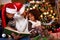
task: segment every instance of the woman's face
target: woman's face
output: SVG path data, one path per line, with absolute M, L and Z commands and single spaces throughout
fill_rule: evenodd
M 35 18 L 33 14 L 29 13 L 29 19 L 33 21 L 35 21 Z
M 13 19 L 14 14 L 6 13 L 6 15 L 9 19 Z

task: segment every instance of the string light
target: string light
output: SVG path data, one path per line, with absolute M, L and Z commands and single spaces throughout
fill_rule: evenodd
M 51 17 L 54 18 L 54 16 Z
M 30 1 L 30 3 L 35 3 L 35 1 L 33 0 L 34 1 Z
M 49 12 L 45 13 L 48 14 L 49 14 Z
M 41 19 L 43 16 L 44 15 L 40 15 Z
M 53 10 L 49 11 L 52 13 L 53 13 Z
M 48 13 L 45 12 L 42 14 L 46 15 Z
M 30 8 L 31 11 L 33 8 Z
M 35 6 L 33 6 L 33 9 L 35 9 Z

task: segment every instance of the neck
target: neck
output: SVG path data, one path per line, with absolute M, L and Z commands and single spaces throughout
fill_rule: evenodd
M 31 20 L 35 22 L 37 21 L 35 20 Z

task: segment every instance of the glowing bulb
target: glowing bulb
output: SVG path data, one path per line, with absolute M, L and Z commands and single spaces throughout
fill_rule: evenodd
M 35 9 L 35 6 L 32 8 Z
M 51 17 L 54 18 L 54 16 Z
M 34 1 L 30 1 L 30 3 L 35 3 L 35 1 L 33 0 Z
M 40 17 L 43 17 L 43 15 L 40 15 Z
M 55 15 L 55 13 L 52 14 Z
M 38 5 L 35 5 L 36 8 Z
M 49 14 L 49 12 L 45 13 L 48 14 Z
M 53 10 L 51 10 L 51 13 L 53 13 Z
M 36 3 L 40 3 L 40 1 L 36 1 Z
M 48 16 L 53 16 L 51 14 Z
M 45 12 L 42 14 L 46 15 L 48 13 Z
M 32 10 L 32 8 L 29 9 Z
M 29 9 L 30 8 L 27 8 L 27 12 Z

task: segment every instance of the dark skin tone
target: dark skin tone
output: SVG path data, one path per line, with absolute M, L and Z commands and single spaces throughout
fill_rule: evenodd
M 11 34 L 14 39 L 14 40 L 18 40 L 21 36 L 17 35 L 13 33 Z M 6 15 L 9 19 L 13 19 L 14 14 L 6 13 Z
M 21 34 L 15 35 L 17 34 L 13 33 L 11 34 L 14 39 L 15 40 L 19 40 L 17 39 L 21 38 L 23 37 L 19 35 Z M 15 14 L 6 13 L 6 15 L 9 19 L 13 19 L 14 15 Z M 23 14 L 21 14 L 22 17 L 23 15 L 25 19 L 27 15 L 28 18 L 27 12 L 25 10 Z

